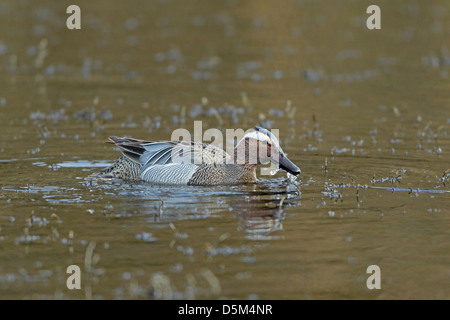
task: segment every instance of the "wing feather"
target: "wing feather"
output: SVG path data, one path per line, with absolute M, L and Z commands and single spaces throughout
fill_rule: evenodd
M 225 162 L 230 156 L 223 150 L 215 146 L 204 143 L 180 141 L 164 141 L 156 142 L 140 140 L 126 137 L 121 138 L 113 136 L 109 138 L 120 150 L 124 155 L 133 161 L 141 164 L 147 167 L 155 165 L 163 165 L 173 163 L 181 163 L 208 164 L 220 164 Z

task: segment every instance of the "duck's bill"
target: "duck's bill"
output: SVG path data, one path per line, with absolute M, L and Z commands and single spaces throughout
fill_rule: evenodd
M 279 162 L 279 167 L 284 170 L 294 175 L 299 175 L 301 172 L 300 168 L 298 167 L 293 163 L 284 155 L 280 155 Z

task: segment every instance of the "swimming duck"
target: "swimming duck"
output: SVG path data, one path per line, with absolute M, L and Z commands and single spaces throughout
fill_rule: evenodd
M 232 155 L 213 145 L 197 142 L 175 141 L 161 141 L 155 142 L 123 137 L 121 138 L 113 136 L 109 137 L 110 142 L 117 146 L 123 155 L 109 167 L 100 171 L 96 176 L 103 178 L 119 178 L 127 180 L 139 180 L 155 184 L 178 185 L 230 185 L 256 182 L 256 169 L 259 164 L 266 164 L 270 162 L 278 165 L 282 169 L 294 175 L 300 174 L 301 170 L 289 160 L 281 148 L 278 139 L 268 130 L 260 127 L 256 127 L 247 131 L 244 136 L 237 144 Z

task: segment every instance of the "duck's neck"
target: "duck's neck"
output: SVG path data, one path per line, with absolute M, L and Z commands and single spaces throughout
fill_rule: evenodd
M 244 139 L 239 142 L 239 144 L 235 147 L 233 156 L 234 158 L 234 164 L 241 166 L 243 168 L 248 171 L 255 172 L 256 172 L 257 162 L 254 158 L 256 155 L 252 154 L 255 152 L 249 152 L 253 149 L 250 148 L 251 143 L 249 139 Z

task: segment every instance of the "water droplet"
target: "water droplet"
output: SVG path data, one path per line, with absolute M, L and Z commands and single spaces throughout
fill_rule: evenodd
M 278 168 L 274 169 L 271 169 L 269 172 L 270 175 L 272 176 L 276 174 L 280 169 Z
M 287 177 L 290 182 L 293 182 L 297 180 L 297 176 L 290 173 L 287 173 Z

